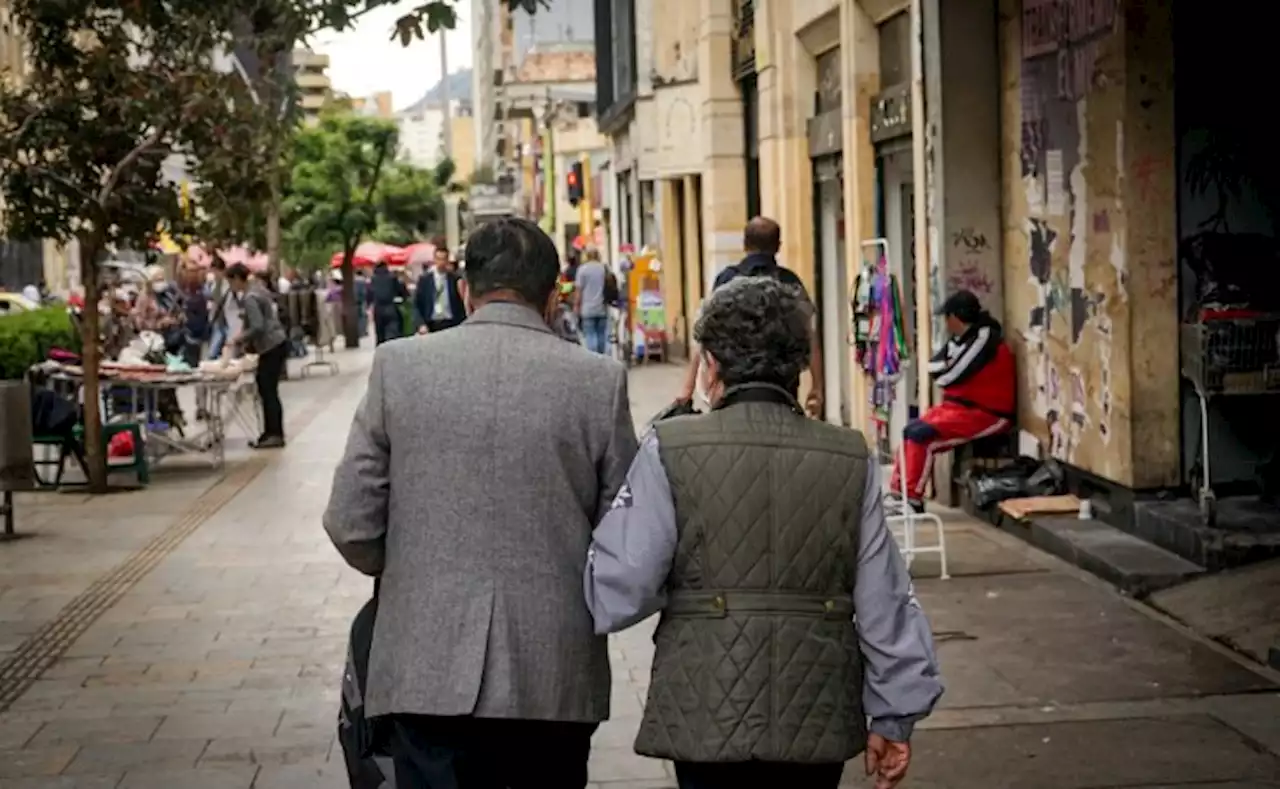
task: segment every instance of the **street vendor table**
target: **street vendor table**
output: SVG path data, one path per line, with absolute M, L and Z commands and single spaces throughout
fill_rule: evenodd
M 171 455 L 206 456 L 214 468 L 221 469 L 225 461 L 226 424 L 229 420 L 244 425 L 250 424 L 243 390 L 253 388 L 252 381 L 241 381 L 247 373 L 239 369 L 222 372 L 167 372 L 162 369 L 103 365 L 100 382 L 104 423 L 135 421 L 140 424 L 148 464 L 154 464 Z M 165 421 L 160 412 L 160 394 L 188 388 L 195 390 L 196 402 L 205 403 L 207 411 L 197 433 L 186 433 Z M 44 365 L 42 371 L 54 389 L 79 393 L 83 385 L 83 370 L 72 365 Z

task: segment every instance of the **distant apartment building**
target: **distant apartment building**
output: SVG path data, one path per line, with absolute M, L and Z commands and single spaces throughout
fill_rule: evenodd
M 327 72 L 330 65 L 330 56 L 304 49 L 293 51 L 292 60 L 295 70 L 295 79 L 299 94 L 299 105 L 307 122 L 314 122 L 333 96 L 332 84 Z
M 433 167 L 444 157 L 444 136 L 445 124 L 452 114 L 439 104 L 415 107 L 398 115 L 400 151 L 401 159 L 419 167 Z M 452 106 L 456 110 L 456 103 Z
M 362 97 L 349 97 L 352 111 L 358 114 L 373 117 L 390 119 L 394 117 L 392 92 L 388 91 L 379 91 L 368 96 Z

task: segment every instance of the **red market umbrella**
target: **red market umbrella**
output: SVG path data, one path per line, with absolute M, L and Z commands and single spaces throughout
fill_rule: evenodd
M 356 248 L 353 258 L 353 265 L 357 268 L 372 268 L 380 262 L 392 262 L 392 256 L 403 251 L 398 247 L 370 241 L 362 243 Z M 343 252 L 336 252 L 333 257 L 331 263 L 332 268 L 340 268 L 342 264 Z

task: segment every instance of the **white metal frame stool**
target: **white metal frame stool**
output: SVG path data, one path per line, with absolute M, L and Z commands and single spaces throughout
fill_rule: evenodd
M 899 473 L 901 512 L 895 515 L 886 515 L 886 523 L 897 541 L 906 564 L 909 570 L 915 557 L 920 554 L 938 554 L 940 562 L 940 580 L 950 579 L 948 564 L 944 523 L 936 513 L 916 513 L 909 503 L 905 473 Z M 923 522 L 932 525 L 936 532 L 936 545 L 920 546 L 917 542 L 916 536 L 917 525 Z M 901 442 L 897 451 L 898 469 L 905 471 L 905 449 Z M 901 534 L 900 538 L 895 530 L 900 528 Z

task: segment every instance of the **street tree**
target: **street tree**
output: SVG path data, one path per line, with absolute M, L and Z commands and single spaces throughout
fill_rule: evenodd
M 330 243 L 342 251 L 344 335 L 347 347 L 355 347 L 359 340 L 353 261 L 355 251 L 362 239 L 377 229 L 379 216 L 378 189 L 385 173 L 392 168 L 399 131 L 392 121 L 349 114 L 331 113 L 323 116 L 317 125 L 301 129 L 294 140 L 289 193 L 284 202 L 283 217 L 293 244 L 315 248 Z
M 420 241 L 443 230 L 444 208 L 443 196 L 453 169 L 452 161 L 446 158 L 434 168 L 426 169 L 407 163 L 397 163 L 388 170 L 377 190 L 378 229 L 375 234 L 377 240 L 401 246 Z
M 99 262 L 113 248 L 145 249 L 161 227 L 175 223 L 183 214 L 178 186 L 171 176 L 174 159 L 198 159 L 212 140 L 234 137 L 240 114 L 228 110 L 245 102 L 243 81 L 216 68 L 214 54 L 228 45 L 231 21 L 250 0 L 215 3 L 194 0 L 10 0 L 9 23 L 26 44 L 26 72 L 0 81 L 0 199 L 5 207 L 0 222 L 9 237 L 78 242 L 86 304 L 82 322 L 86 445 L 92 489 L 106 488 L 106 462 L 98 409 L 99 395 Z
M 459 0 L 426 0 L 411 8 L 395 21 L 394 36 L 407 46 L 415 40 L 423 40 L 427 34 L 455 28 L 457 21 L 457 8 Z M 299 0 L 309 7 L 318 24 L 322 27 L 341 30 L 350 26 L 361 16 L 379 8 L 398 4 L 401 0 Z M 522 9 L 533 15 L 539 7 L 548 7 L 552 0 L 503 0 L 511 10 Z

